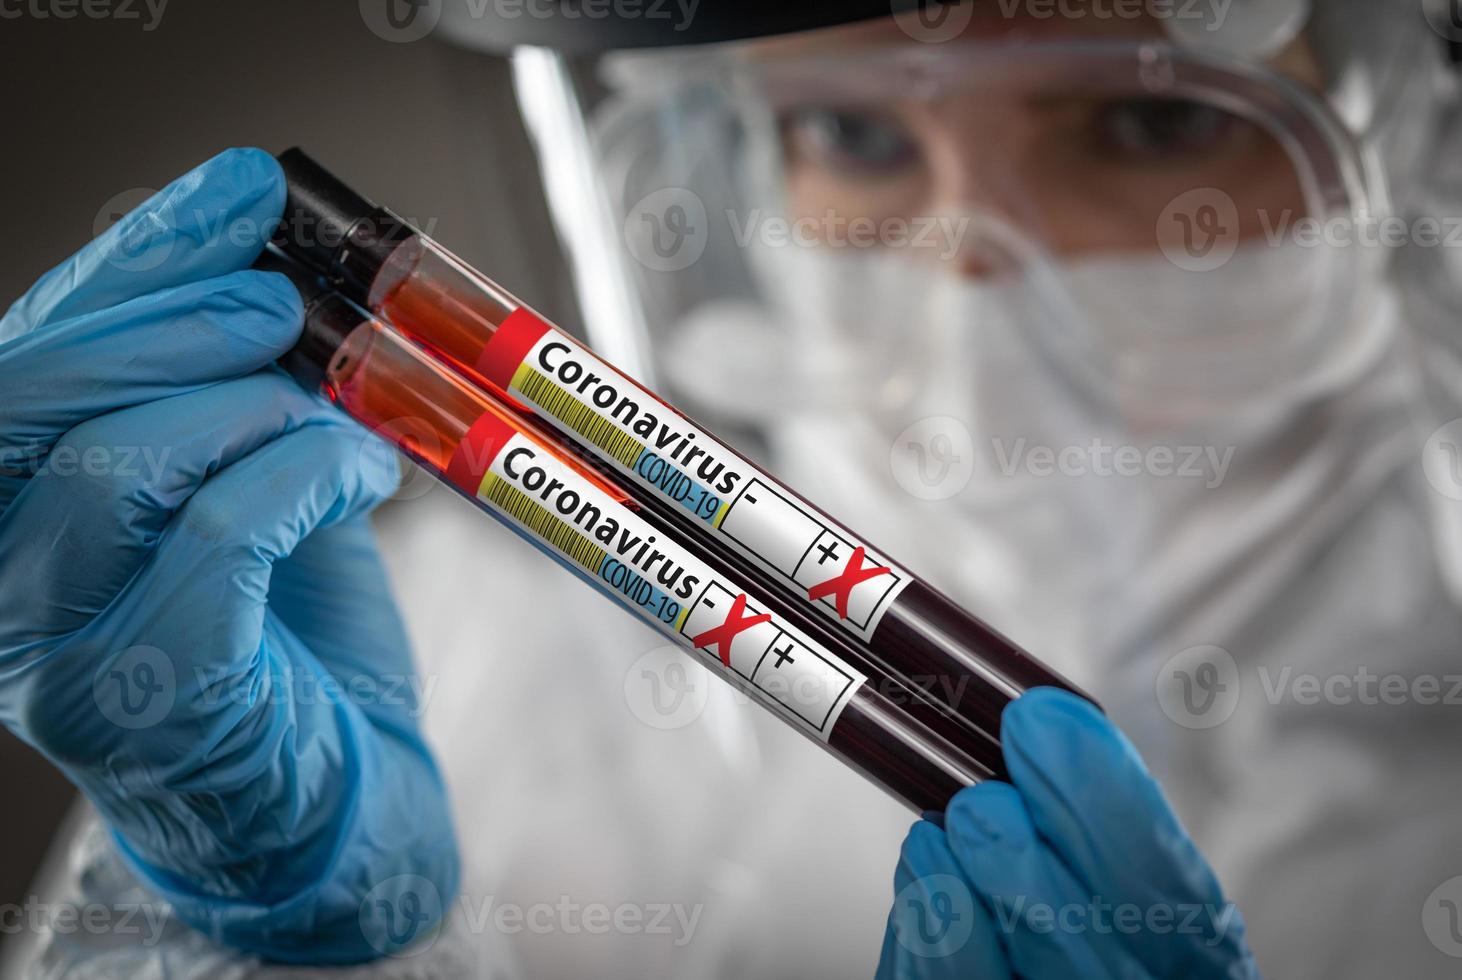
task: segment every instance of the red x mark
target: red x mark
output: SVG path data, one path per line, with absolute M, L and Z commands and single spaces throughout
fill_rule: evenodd
M 742 617 L 748 599 L 744 593 L 737 595 L 723 624 L 701 633 L 692 638 L 692 645 L 697 648 L 720 645 L 720 659 L 726 666 L 730 666 L 731 645 L 736 635 L 756 625 L 769 621 L 773 617 L 768 613 Z
M 891 574 L 891 568 L 882 566 L 874 566 L 864 567 L 865 551 L 864 547 L 858 545 L 853 552 L 843 572 L 831 579 L 813 586 L 809 590 L 809 599 L 814 601 L 829 594 L 836 595 L 835 604 L 839 617 L 846 619 L 848 615 L 848 604 L 852 589 L 862 582 L 884 574 Z

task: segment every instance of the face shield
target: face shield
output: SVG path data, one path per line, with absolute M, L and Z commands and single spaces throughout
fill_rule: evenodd
M 1355 464 L 1331 443 L 1362 409 L 1334 405 L 1363 388 L 1397 347 L 1399 316 L 1392 280 L 1394 222 L 1422 186 L 1437 112 L 1448 90 L 1441 39 L 1407 4 L 1384 2 L 1233 2 L 1229 4 L 967 3 L 939 21 L 910 14 L 733 43 L 574 55 L 527 47 L 514 53 L 515 80 L 576 280 L 589 343 L 710 427 L 758 452 L 792 484 L 862 529 L 1044 656 L 1088 683 L 1091 675 L 1071 658 L 1158 642 L 1160 626 L 1272 532 L 1243 515 L 1303 514 L 1305 487 L 1337 488 L 1342 477 L 1307 472 L 1307 459 Z M 1236 623 L 1246 598 L 1215 615 Z
M 860 412 L 898 421 L 933 411 L 1018 420 L 1035 374 L 1081 410 L 1140 430 L 1198 423 L 1263 401 L 1307 399 L 1353 366 L 1375 339 L 1364 330 L 1385 250 L 1355 246 L 1391 212 L 1384 155 L 1414 155 L 1404 139 L 1368 143 L 1367 131 L 1425 111 L 1414 90 L 1418 74 L 1388 69 L 1438 47 L 1435 34 L 1385 27 L 1362 58 L 1354 16 L 1345 33 L 1355 50 L 1343 58 L 1305 5 L 1279 4 L 1222 26 L 1216 14 L 1120 17 L 1093 4 L 1065 18 L 976 4 L 956 38 L 932 44 L 937 27 L 910 15 L 771 39 L 570 59 L 535 50 L 518 54 L 519 87 L 540 144 L 566 236 L 595 290 L 583 300 L 592 342 L 636 366 L 694 415 L 760 427 L 790 412 Z M 571 188 L 553 173 L 575 158 L 596 186 Z M 997 370 L 980 384 L 981 361 Z

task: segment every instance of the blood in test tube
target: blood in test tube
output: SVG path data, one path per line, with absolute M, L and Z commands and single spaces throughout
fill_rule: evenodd
M 285 226 L 330 229 L 335 241 L 284 234 L 280 246 L 325 274 L 346 295 L 365 306 L 463 378 L 558 432 L 634 494 L 641 507 L 686 532 L 704 538 L 714 553 L 735 564 L 740 580 L 796 597 L 883 665 L 883 669 L 993 739 L 998 738 L 1001 712 L 1010 701 L 1034 686 L 1055 686 L 1086 696 L 1074 685 L 766 473 L 409 224 L 364 199 L 296 148 L 280 155 L 289 188 Z
M 739 586 L 732 570 L 695 552 L 698 541 L 639 513 L 624 491 L 533 431 L 492 396 L 467 383 L 385 325 L 328 288 L 314 274 L 278 256 L 265 255 L 258 267 L 288 274 L 305 297 L 305 323 L 300 342 L 280 363 L 306 387 L 319 391 L 348 414 L 398 447 L 410 458 L 618 603 L 649 621 L 706 665 L 917 812 L 940 810 L 960 787 L 1001 774 L 997 745 L 912 702 L 896 679 L 878 676 L 876 662 L 823 643 L 782 615 L 779 601 Z M 658 587 L 647 591 L 615 589 L 607 570 L 616 561 Z M 655 547 L 658 563 L 622 545 L 628 536 Z M 673 563 L 675 579 L 663 574 Z

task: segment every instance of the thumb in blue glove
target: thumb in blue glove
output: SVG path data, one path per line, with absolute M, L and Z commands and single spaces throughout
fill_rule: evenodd
M 1091 978 L 1114 977 L 1257 978 L 1259 973 L 1245 942 L 1243 922 L 1127 740 L 1090 704 L 1065 692 L 1038 688 L 1009 705 L 1002 719 L 1002 738 L 1012 783 L 990 781 L 962 791 L 952 800 L 941 826 L 927 819 L 914 826 L 906 840 L 895 876 L 896 899 L 888 921 L 878 978 Z

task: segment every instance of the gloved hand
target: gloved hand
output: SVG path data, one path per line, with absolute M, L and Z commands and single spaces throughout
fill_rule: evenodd
M 122 856 L 189 923 L 222 942 L 281 962 L 360 962 L 403 947 L 434 927 L 457 885 L 457 858 L 444 787 L 419 731 L 416 674 L 365 515 L 397 481 L 395 457 L 372 437 L 270 366 L 298 336 L 302 315 L 298 294 L 283 276 L 248 270 L 283 211 L 285 191 L 277 163 L 261 150 L 224 152 L 167 187 L 41 280 L 0 319 L 0 721 L 58 765 L 108 821 Z
M 1002 720 L 1004 752 L 1012 782 L 987 782 L 959 792 L 946 810 L 943 827 L 927 819 L 915 825 L 906 839 L 895 877 L 896 900 L 890 916 L 877 977 L 881 980 L 925 978 L 1064 980 L 1071 978 L 1257 978 L 1259 973 L 1245 942 L 1243 923 L 1127 740 L 1091 704 L 1055 689 L 1035 689 L 1009 705 Z

